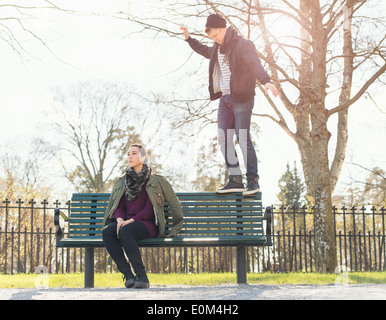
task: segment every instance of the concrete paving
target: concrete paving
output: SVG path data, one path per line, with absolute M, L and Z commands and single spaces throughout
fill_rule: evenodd
M 0 300 L 151 300 L 155 301 L 160 300 L 253 300 L 386 300 L 386 284 L 347 285 L 341 284 L 319 285 L 274 285 L 247 284 L 243 285 L 231 284 L 225 284 L 214 286 L 152 286 L 148 289 L 103 288 L 98 288 L 86 289 L 80 288 L 16 289 L 0 289 Z

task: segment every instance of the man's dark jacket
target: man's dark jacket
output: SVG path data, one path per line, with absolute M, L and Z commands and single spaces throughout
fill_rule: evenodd
M 228 27 L 223 43 L 220 47 L 220 52 L 226 55 L 229 62 L 229 66 L 231 74 L 230 83 L 231 96 L 234 102 L 244 102 L 254 97 L 255 93 L 256 79 L 263 85 L 270 82 L 270 78 L 264 69 L 258 56 L 253 42 L 238 35 L 234 28 Z M 198 40 L 188 37 L 187 41 L 193 50 L 206 58 L 210 59 L 209 68 L 209 90 L 211 100 L 216 100 L 222 96 L 219 85 L 219 81 L 220 71 L 218 61 L 218 50 L 219 44 L 215 42 L 212 47 L 201 44 Z

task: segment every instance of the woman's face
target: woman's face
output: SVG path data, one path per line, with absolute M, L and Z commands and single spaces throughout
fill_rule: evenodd
M 128 162 L 131 168 L 136 168 L 141 167 L 145 158 L 146 157 L 141 157 L 141 152 L 139 147 L 133 146 L 134 147 L 130 147 L 128 153 Z

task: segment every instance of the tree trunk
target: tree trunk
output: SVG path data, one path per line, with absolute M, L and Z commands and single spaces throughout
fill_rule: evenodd
M 339 104 L 341 105 L 349 101 L 351 97 L 352 83 L 354 67 L 353 68 L 354 60 L 354 56 L 352 38 L 352 17 L 354 1 L 349 0 L 346 5 L 347 15 L 344 22 L 343 52 L 344 56 L 343 83 L 342 82 L 341 93 L 339 99 Z M 345 157 L 348 138 L 348 109 L 347 108 L 338 112 L 337 142 L 336 143 L 335 156 L 332 163 L 331 170 L 332 191 L 333 191 L 337 183 Z
M 331 183 L 328 155 L 328 143 L 330 135 L 324 121 L 320 121 L 319 129 L 314 129 L 312 133 L 312 142 L 313 180 L 313 185 L 312 194 L 315 201 L 314 210 L 315 227 L 316 271 L 323 273 L 329 273 L 334 272 L 337 262 L 337 256 L 335 243 L 334 224 L 334 219 L 332 210 Z
M 313 173 L 312 194 L 315 203 L 314 207 L 315 231 L 316 265 L 316 270 L 323 273 L 335 271 L 337 260 L 337 256 L 335 243 L 334 224 L 334 219 L 332 211 L 332 192 L 331 177 L 329 165 L 328 149 L 328 145 L 331 135 L 327 128 L 328 115 L 328 111 L 325 106 L 326 88 L 326 67 L 327 37 L 322 21 L 321 10 L 316 6 L 311 8 L 311 12 L 312 20 L 314 25 L 312 37 L 312 47 L 313 51 L 312 60 L 313 67 L 312 82 L 312 87 L 315 98 L 311 105 L 311 125 L 312 123 L 311 136 Z

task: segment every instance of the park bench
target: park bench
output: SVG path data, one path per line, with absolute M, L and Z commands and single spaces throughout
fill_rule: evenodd
M 267 207 L 263 215 L 261 199 L 261 193 L 246 197 L 239 193 L 226 194 L 206 193 L 177 193 L 183 210 L 184 220 L 184 225 L 178 236 L 171 238 L 150 238 L 139 241 L 139 247 L 214 247 L 225 246 L 238 248 L 236 255 L 237 283 L 246 283 L 247 264 L 246 259 L 246 246 L 271 246 L 271 208 Z M 101 235 L 103 218 L 109 199 L 110 193 L 74 193 L 71 199 L 68 218 L 60 209 L 55 209 L 54 218 L 56 229 L 56 247 L 85 247 L 85 288 L 94 287 L 94 248 L 105 247 Z M 61 216 L 68 224 L 68 233 L 65 238 L 59 222 Z M 167 203 L 165 203 L 166 230 L 172 223 Z M 266 220 L 265 228 L 262 220 Z

